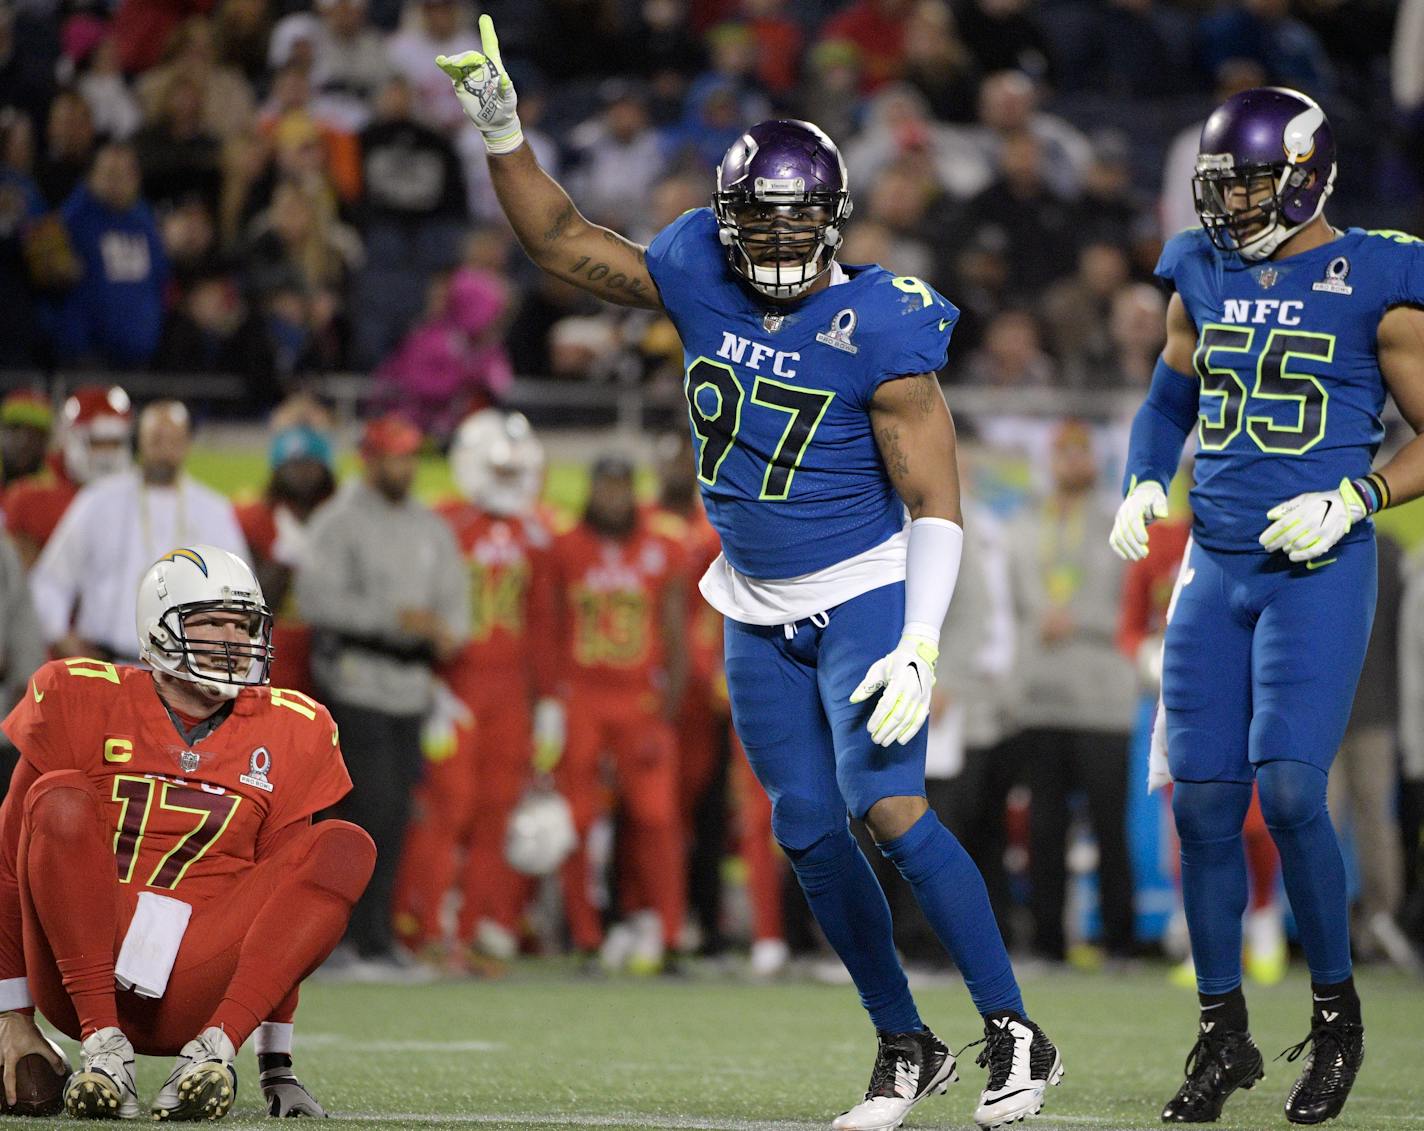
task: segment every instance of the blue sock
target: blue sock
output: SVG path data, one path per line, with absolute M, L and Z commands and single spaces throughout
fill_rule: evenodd
M 982 1016 L 1009 1010 L 1026 1018 L 1020 991 L 979 870 L 960 843 L 930 809 L 901 837 L 878 846 L 911 886 L 924 915 L 959 968 L 975 1006 Z
M 1242 918 L 1248 902 L 1248 876 L 1242 831 L 1252 792 L 1250 783 L 1181 781 L 1173 786 L 1173 809 L 1180 843 L 1182 891 L 1199 993 L 1215 995 L 1227 994 L 1241 985 Z
M 1336 833 L 1328 814 L 1326 800 L 1327 772 L 1307 763 L 1292 761 L 1270 761 L 1259 766 L 1257 776 L 1263 816 L 1279 851 L 1284 883 L 1313 982 L 1330 985 L 1346 981 L 1352 973 L 1350 950 L 1346 873 Z
M 892 922 L 888 903 L 871 867 L 848 828 L 844 827 L 803 850 L 785 849 L 819 927 L 848 970 L 876 1030 L 896 1033 L 924 1029 L 894 946 Z

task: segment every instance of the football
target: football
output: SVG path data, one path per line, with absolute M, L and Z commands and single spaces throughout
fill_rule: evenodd
M 63 1092 L 68 1073 L 57 1073 L 45 1057 L 37 1053 L 31 1053 L 21 1058 L 15 1066 L 16 1103 L 10 1106 L 0 1091 L 0 1113 L 25 1116 L 51 1116 L 59 1113 L 63 1107 Z

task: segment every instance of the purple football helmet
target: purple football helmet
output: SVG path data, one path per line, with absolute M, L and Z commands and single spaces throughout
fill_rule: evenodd
M 829 269 L 842 239 L 843 226 L 852 210 L 845 164 L 836 145 L 817 126 L 805 121 L 771 120 L 753 126 L 727 149 L 719 167 L 712 205 L 719 227 L 719 237 L 733 269 L 761 294 L 783 301 L 800 296 Z
M 1216 248 L 1235 251 L 1250 261 L 1268 258 L 1281 244 L 1321 214 L 1336 177 L 1336 148 L 1332 129 L 1321 107 L 1308 96 L 1287 88 L 1263 87 L 1237 93 L 1215 110 L 1203 128 L 1193 183 L 1196 211 Z

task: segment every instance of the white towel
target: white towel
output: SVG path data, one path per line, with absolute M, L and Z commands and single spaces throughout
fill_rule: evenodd
M 140 893 L 136 910 L 125 936 L 115 967 L 116 981 L 122 989 L 131 989 L 140 996 L 159 999 L 164 993 L 192 912 L 192 906 L 181 900 L 145 891 Z
M 1169 765 L 1164 705 L 1160 690 L 1150 740 L 1147 786 L 1149 793 L 1173 781 Z M 1190 564 L 1193 548 L 1193 541 L 1190 536 L 1186 544 L 1166 615 L 1166 623 L 1170 623 L 1182 589 L 1194 580 L 1195 570 Z

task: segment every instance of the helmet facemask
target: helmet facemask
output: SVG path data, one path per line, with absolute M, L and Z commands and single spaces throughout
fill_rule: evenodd
M 852 212 L 848 191 L 823 188 L 807 191 L 803 178 L 772 179 L 758 177 L 750 188 L 743 184 L 723 189 L 719 169 L 719 187 L 712 200 L 720 239 L 727 251 L 731 267 L 757 291 L 772 299 L 787 300 L 801 296 L 830 269 L 843 238 L 843 226 Z
M 273 614 L 265 604 L 244 597 L 232 596 L 217 600 L 189 602 L 166 609 L 150 630 L 144 658 L 155 668 L 167 674 L 196 684 L 216 698 L 233 699 L 243 687 L 266 685 L 269 681 L 273 653 L 272 644 Z M 209 635 L 201 630 L 205 626 L 189 625 L 189 619 L 215 613 L 239 614 L 246 619 L 246 640 L 232 640 Z
M 1249 262 L 1265 259 L 1320 215 L 1333 188 L 1336 166 L 1331 164 L 1327 182 L 1310 213 L 1293 225 L 1288 217 L 1288 205 L 1300 192 L 1311 188 L 1312 169 L 1286 162 L 1238 167 L 1228 154 L 1201 154 L 1192 180 L 1196 212 L 1212 243 L 1221 251 L 1234 251 Z M 1233 207 L 1233 200 L 1246 202 L 1246 207 Z

